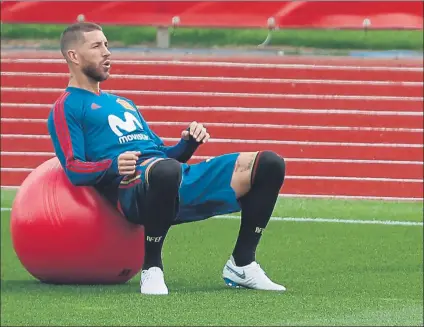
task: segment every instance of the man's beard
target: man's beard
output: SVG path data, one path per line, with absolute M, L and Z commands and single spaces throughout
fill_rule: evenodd
M 97 67 L 93 64 L 88 64 L 90 65 L 86 65 L 82 68 L 82 72 L 88 77 L 93 80 L 97 82 L 101 82 L 107 79 L 108 78 L 108 74 L 102 74 L 99 72 L 99 68 L 101 67 Z

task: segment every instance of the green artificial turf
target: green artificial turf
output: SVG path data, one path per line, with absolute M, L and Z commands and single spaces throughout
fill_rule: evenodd
M 215 218 L 201 222 L 176 226 L 169 232 L 164 248 L 165 277 L 170 291 L 170 296 L 155 297 L 140 295 L 139 290 L 139 274 L 124 285 L 108 286 L 43 285 L 28 274 L 20 263 L 13 250 L 10 232 L 10 211 L 1 211 L 1 326 L 19 325 L 128 326 L 150 325 L 195 326 L 231 326 L 312 325 L 353 326 L 358 325 L 423 326 L 423 224 L 411 225 L 355 224 L 296 221 L 270 221 L 257 252 L 258 261 L 272 279 L 285 285 L 288 290 L 284 293 L 227 289 L 221 278 L 222 269 L 231 252 L 238 230 L 239 220 Z M 314 217 L 359 220 L 388 220 L 422 222 L 423 204 L 374 201 L 313 199 L 282 199 L 278 202 L 273 215 L 277 217 Z M 11 208 L 14 192 L 2 190 L 2 208 Z

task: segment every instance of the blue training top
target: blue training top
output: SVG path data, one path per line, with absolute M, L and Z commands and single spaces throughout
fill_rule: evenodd
M 151 157 L 173 158 L 178 160 L 183 157 L 187 157 L 187 150 L 191 147 L 189 157 L 194 151 L 192 140 L 182 140 L 174 146 L 165 146 L 163 142 L 149 127 L 134 103 L 129 99 L 102 91 L 98 94 L 82 89 L 74 87 L 67 87 L 65 91 L 54 104 L 48 118 L 48 128 L 53 144 L 56 155 L 70 181 L 75 185 L 95 186 L 99 188 L 116 188 L 124 176 L 119 175 L 117 159 L 120 154 L 127 151 L 141 151 L 137 164 Z M 188 158 L 183 159 L 184 163 Z

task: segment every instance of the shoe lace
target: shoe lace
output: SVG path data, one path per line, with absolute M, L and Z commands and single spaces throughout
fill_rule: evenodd
M 161 275 L 159 271 L 147 271 L 144 275 L 143 281 L 146 282 L 150 280 L 155 280 L 153 279 L 159 280 L 161 279 Z
M 266 277 L 268 277 L 266 273 L 262 268 L 260 265 L 261 264 L 256 263 L 255 267 L 255 271 L 256 269 L 258 272 Z
M 143 278 L 143 282 L 145 282 L 149 281 L 152 277 L 151 278 L 152 274 L 147 272 L 147 273 L 144 274 Z

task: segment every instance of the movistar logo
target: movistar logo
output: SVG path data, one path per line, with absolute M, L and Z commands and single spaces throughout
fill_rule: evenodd
M 119 143 L 126 143 L 135 140 L 149 140 L 148 136 L 142 133 L 138 133 L 134 134 L 124 135 L 123 130 L 127 134 L 136 131 L 138 127 L 143 132 L 143 127 L 139 120 L 130 112 L 124 112 L 124 121 L 118 117 L 114 115 L 108 115 L 108 122 L 111 129 L 119 138 Z
M 125 112 L 124 115 L 125 120 L 122 120 L 118 117 L 114 115 L 110 115 L 108 116 L 108 120 L 110 127 L 114 133 L 118 136 L 123 136 L 122 130 L 123 130 L 129 133 L 133 132 L 137 129 L 137 125 L 142 131 L 144 129 L 143 128 L 141 124 L 137 118 L 132 114 L 129 112 Z

